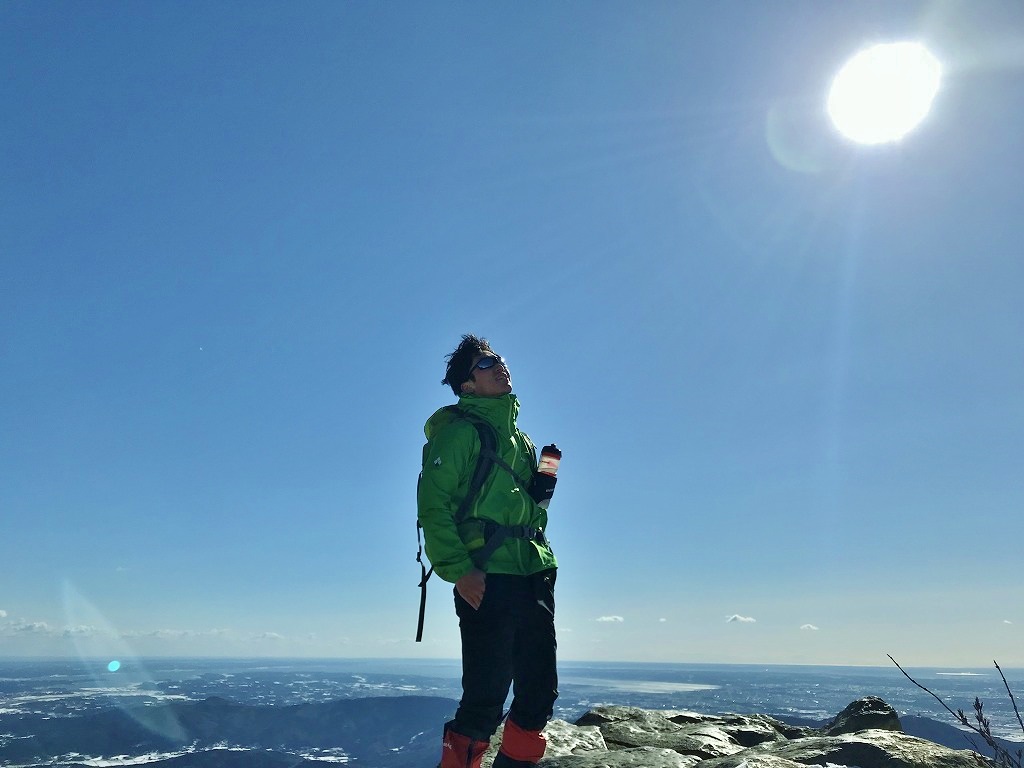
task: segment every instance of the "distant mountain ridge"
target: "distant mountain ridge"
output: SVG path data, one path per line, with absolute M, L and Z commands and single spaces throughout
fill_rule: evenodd
M 213 696 L 203 700 L 114 709 L 75 717 L 24 716 L 5 724 L 6 734 L 0 735 L 0 764 L 84 767 L 86 758 L 151 755 L 153 759 L 145 765 L 156 768 L 323 768 L 325 762 L 311 758 L 318 756 L 346 757 L 359 768 L 420 768 L 437 764 L 441 724 L 452 716 L 458 703 L 453 699 L 430 696 L 389 696 L 289 705 L 248 705 Z M 969 748 L 968 733 L 953 726 L 923 717 L 905 716 L 899 719 L 903 732 L 958 751 Z M 821 727 L 827 722 L 774 716 L 777 720 L 808 729 Z M 1013 753 L 1022 746 L 1008 741 L 1003 744 Z M 876 727 L 868 721 L 854 727 Z
M 954 749 L 973 749 L 972 742 L 982 754 L 987 754 L 988 748 L 984 743 L 980 736 L 952 725 L 928 718 L 918 716 L 905 715 L 900 718 L 905 733 L 935 742 Z M 996 737 L 995 741 L 1012 754 L 1024 748 L 1024 743 L 1012 741 Z
M 209 749 L 204 751 L 195 752 L 138 764 L 151 768 L 323 768 L 328 764 L 322 761 L 306 759 L 288 753 L 254 750 Z M 95 763 L 60 763 L 61 768 L 95 768 Z M 48 763 L 30 768 L 53 768 L 53 764 Z
M 440 725 L 453 715 L 458 702 L 447 698 L 428 696 L 390 696 L 281 706 L 240 704 L 219 698 L 108 710 L 79 717 L 50 718 L 27 715 L 5 725 L 11 737 L 0 741 L 0 762 L 20 764 L 50 763 L 54 757 L 74 755 L 84 757 L 178 752 L 188 748 L 207 750 L 223 745 L 280 753 L 295 765 L 296 756 L 315 750 L 344 750 L 344 754 L 364 764 L 402 768 L 436 763 L 437 741 Z M 239 754 L 218 749 L 218 763 L 191 754 L 184 763 L 176 757 L 148 765 L 256 766 L 253 754 L 247 762 L 234 762 Z M 386 755 L 386 763 L 375 761 Z M 270 759 L 267 768 L 278 764 Z

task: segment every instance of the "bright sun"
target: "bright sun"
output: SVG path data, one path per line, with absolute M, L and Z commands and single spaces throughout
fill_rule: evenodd
M 862 144 L 878 144 L 897 141 L 919 124 L 927 114 L 940 85 L 941 67 L 937 59 L 920 43 L 902 42 L 874 45 L 855 54 L 842 68 L 832 83 L 826 108 L 836 128 L 847 138 Z

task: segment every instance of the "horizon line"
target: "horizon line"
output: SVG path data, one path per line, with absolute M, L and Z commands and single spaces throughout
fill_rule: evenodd
M 146 655 L 133 657 L 139 661 L 245 662 L 256 663 L 314 663 L 318 662 L 341 663 L 397 663 L 461 665 L 461 659 L 454 657 L 384 657 L 372 656 L 360 657 L 338 656 L 254 656 L 165 654 L 167 655 Z M 890 669 L 895 667 L 890 664 L 821 663 L 809 662 L 734 662 L 712 661 L 705 662 L 654 660 L 559 659 L 557 664 L 609 666 L 613 665 L 699 667 L 745 667 L 802 668 Z M 0 663 L 47 662 L 51 663 L 80 661 L 107 664 L 111 658 L 100 656 L 56 655 L 27 656 L 23 655 L 0 655 Z M 950 670 L 989 671 L 994 667 L 929 665 L 902 665 L 908 669 L 945 671 Z M 1005 666 L 1004 670 L 1024 670 L 1024 667 Z

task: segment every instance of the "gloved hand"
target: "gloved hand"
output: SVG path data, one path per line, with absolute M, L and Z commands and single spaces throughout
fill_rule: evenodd
M 545 508 L 552 497 L 555 486 L 557 481 L 557 477 L 537 471 L 534 475 L 529 488 L 528 493 L 534 501 Z

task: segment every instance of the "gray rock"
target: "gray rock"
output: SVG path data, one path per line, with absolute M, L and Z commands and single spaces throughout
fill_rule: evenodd
M 869 696 L 853 702 L 849 705 L 828 725 L 822 729 L 823 735 L 832 736 L 852 733 L 869 729 L 878 729 L 894 731 L 903 731 L 898 715 L 890 705 L 880 698 Z
M 868 697 L 849 704 L 825 729 L 790 726 L 769 716 L 729 714 L 709 715 L 683 710 L 652 711 L 634 707 L 609 706 L 595 708 L 580 718 L 575 726 L 560 722 L 548 738 L 553 747 L 542 762 L 542 768 L 800 768 L 807 766 L 874 768 L 990 768 L 992 762 L 968 750 L 956 750 L 902 733 L 897 713 L 878 697 Z M 602 751 L 598 731 L 609 751 Z
M 587 713 L 577 721 L 577 725 L 596 725 L 600 730 L 606 744 L 612 750 L 647 746 L 673 750 L 681 754 L 707 759 L 733 754 L 741 751 L 745 748 L 718 725 L 718 720 L 701 718 L 696 722 L 676 723 L 666 714 L 688 721 L 692 720 L 693 713 L 682 713 L 677 711 L 661 712 L 631 707 L 599 707 Z
M 607 751 L 607 747 L 600 731 L 597 727 L 587 726 L 580 727 L 561 720 L 552 720 L 545 729 L 545 735 L 548 744 L 546 752 L 547 756 L 565 756 L 600 751 Z
M 802 764 L 786 758 L 768 754 L 751 754 L 750 751 L 727 757 L 703 761 L 699 768 L 805 768 Z
M 600 706 L 590 710 L 578 719 L 575 724 L 579 726 L 593 725 L 599 727 L 603 725 L 632 717 L 639 713 L 654 712 L 650 710 L 645 710 L 637 707 L 623 706 Z M 660 711 L 656 713 L 664 716 L 668 715 L 670 711 Z
M 831 764 L 864 768 L 979 768 L 985 761 L 969 750 L 954 750 L 899 732 L 877 729 L 868 729 L 849 734 L 803 738 L 789 741 L 768 743 L 753 748 L 748 752 L 769 755 L 804 765 L 820 765 Z M 706 763 L 702 768 L 735 768 L 739 761 L 731 765 Z M 746 752 L 742 757 L 751 756 Z
M 726 733 L 736 742 L 744 747 L 751 747 L 767 742 L 779 741 L 813 735 L 809 729 L 790 726 L 774 718 L 764 715 L 742 715 L 729 713 L 721 715 L 716 718 L 717 727 Z
M 539 764 L 539 768 L 693 768 L 701 762 L 699 757 L 691 756 L 684 756 L 673 750 L 648 747 L 641 747 L 603 752 L 590 752 L 582 754 L 557 757 L 545 757 Z

